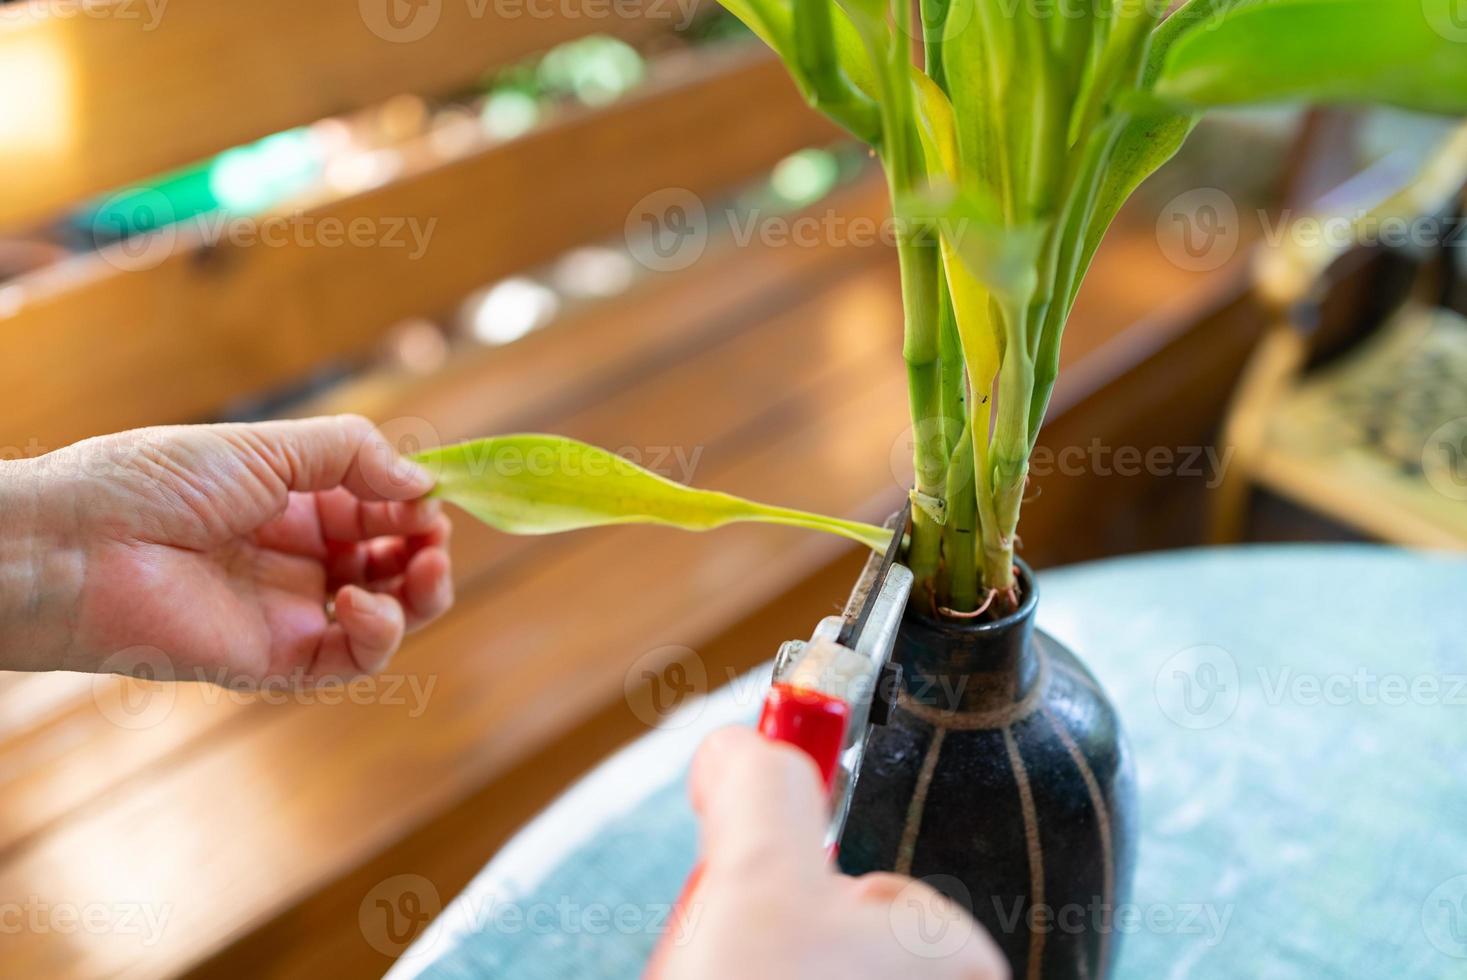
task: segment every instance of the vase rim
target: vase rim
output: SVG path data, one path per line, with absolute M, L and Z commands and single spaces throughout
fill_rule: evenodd
M 1014 560 L 1021 581 L 1024 585 L 1020 606 L 1013 612 L 999 619 L 972 623 L 949 617 L 933 617 L 908 605 L 908 615 L 937 628 L 957 631 L 967 635 L 999 634 L 1012 629 L 1034 616 L 1038 604 L 1039 592 L 1036 577 L 1031 567 L 1021 558 L 1015 555 Z

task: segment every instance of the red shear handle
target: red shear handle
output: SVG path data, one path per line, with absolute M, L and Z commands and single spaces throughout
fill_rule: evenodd
M 820 692 L 775 683 L 766 697 L 757 730 L 767 738 L 791 744 L 803 750 L 817 764 L 825 789 L 829 791 L 840 760 L 850 717 L 850 705 L 843 700 Z
M 791 744 L 803 750 L 816 764 L 827 793 L 831 788 L 843 749 L 850 716 L 850 705 L 841 699 L 819 692 L 776 683 L 767 694 L 757 728 L 766 738 Z M 703 867 L 700 861 L 688 878 L 674 908 L 672 922 L 679 925 L 693 901 L 702 878 Z M 649 963 L 643 980 L 654 980 L 661 976 L 668 940 L 665 936 Z

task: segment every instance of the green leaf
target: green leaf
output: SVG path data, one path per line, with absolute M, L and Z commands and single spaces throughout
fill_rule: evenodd
M 790 0 L 722 0 L 722 5 L 742 22 L 782 58 L 789 66 L 796 63 L 793 40 L 793 8 Z
M 1038 374 L 1031 404 L 1030 431 L 1037 436 L 1058 373 L 1060 346 L 1063 327 L 1099 245 L 1119 211 L 1143 181 L 1173 157 L 1196 125 L 1199 114 L 1152 101 L 1135 106 L 1123 98 L 1119 113 L 1095 132 L 1080 134 L 1087 163 L 1099 169 L 1093 175 L 1081 174 L 1087 183 L 1073 203 L 1061 229 L 1057 292 L 1047 323 L 1042 328 L 1036 359 Z M 1144 90 L 1154 84 L 1172 47 L 1188 34 L 1214 28 L 1229 11 L 1260 0 L 1188 0 L 1152 31 L 1139 83 Z
M 747 26 L 781 58 L 807 100 L 863 140 L 874 143 L 881 135 L 873 131 L 865 113 L 849 105 L 823 103 L 811 79 L 805 77 L 801 69 L 795 34 L 795 12 L 792 0 L 721 0 L 722 5 Z M 832 1 L 829 8 L 833 49 L 841 73 L 860 93 L 873 100 L 877 97 L 878 81 L 866 44 L 845 10 Z
M 1232 9 L 1214 27 L 1190 31 L 1173 46 L 1156 83 L 1155 94 L 1175 104 L 1191 108 L 1298 100 L 1320 103 L 1381 103 L 1411 109 L 1452 114 L 1467 111 L 1467 31 L 1460 24 L 1459 0 L 1275 0 Z
M 1010 40 L 1007 20 L 996 16 L 996 5 L 978 0 L 951 0 L 947 17 L 962 28 L 948 34 L 942 46 L 943 71 L 955 125 L 954 142 L 961 172 L 978 180 L 998 194 L 1004 191 L 1006 173 L 1002 151 L 1005 140 L 1005 97 L 1011 66 Z
M 519 434 L 482 439 L 422 452 L 412 457 L 438 478 L 432 496 L 450 501 L 491 526 L 511 534 L 540 535 L 613 524 L 646 523 L 701 532 L 735 522 L 758 522 L 793 526 L 840 535 L 881 552 L 891 541 L 892 531 L 871 525 L 757 503 L 724 493 L 687 487 L 648 471 L 622 457 L 586 443 L 555 435 Z
M 1074 301 L 1093 256 L 1115 216 L 1141 183 L 1175 155 L 1196 125 L 1199 114 L 1152 102 L 1124 115 L 1118 124 L 1121 128 L 1103 169 L 1090 216 L 1077 215 L 1075 224 L 1084 236 L 1078 269 L 1065 300 L 1065 310 Z M 1154 85 L 1173 46 L 1194 32 L 1214 30 L 1228 12 L 1252 4 L 1259 0 L 1191 0 L 1168 16 L 1152 33 L 1141 83 L 1144 89 Z

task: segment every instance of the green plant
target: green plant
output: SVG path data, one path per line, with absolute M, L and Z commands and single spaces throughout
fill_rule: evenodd
M 886 169 L 895 217 L 905 319 L 904 355 L 914 433 L 913 517 L 907 560 L 934 605 L 963 616 L 1011 607 L 1018 601 L 1013 554 L 1028 465 L 1057 377 L 1061 334 L 1100 238 L 1133 190 L 1177 151 L 1202 112 L 1212 107 L 1298 100 L 1327 103 L 1371 102 L 1449 114 L 1467 111 L 1467 29 L 1453 20 L 1455 0 L 722 0 L 785 61 L 809 102 L 873 147 Z M 585 493 L 608 496 L 617 502 L 598 521 L 636 519 L 636 512 L 659 512 L 665 486 L 636 488 L 623 475 L 599 486 L 593 477 L 578 481 Z M 877 543 L 879 529 L 744 505 L 739 517 L 816 526 Z M 560 505 L 536 497 L 532 486 L 516 507 L 550 531 Z M 444 486 L 450 500 L 472 481 Z M 684 524 L 708 526 L 719 511 Z

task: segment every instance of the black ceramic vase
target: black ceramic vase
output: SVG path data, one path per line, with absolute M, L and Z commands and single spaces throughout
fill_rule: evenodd
M 1094 678 L 1068 649 L 1033 627 L 1038 594 L 1028 567 L 1022 565 L 1023 607 L 1003 620 L 973 624 L 934 620 L 909 607 L 894 657 L 903 667 L 902 688 L 885 726 L 874 729 L 857 780 L 851 813 L 839 846 L 840 867 L 850 875 L 886 869 L 922 878 L 973 912 L 1007 955 L 1015 979 L 1106 977 L 1117 954 L 1116 906 L 1125 900 L 1132 864 L 1135 827 L 1132 769 L 1116 712 Z

